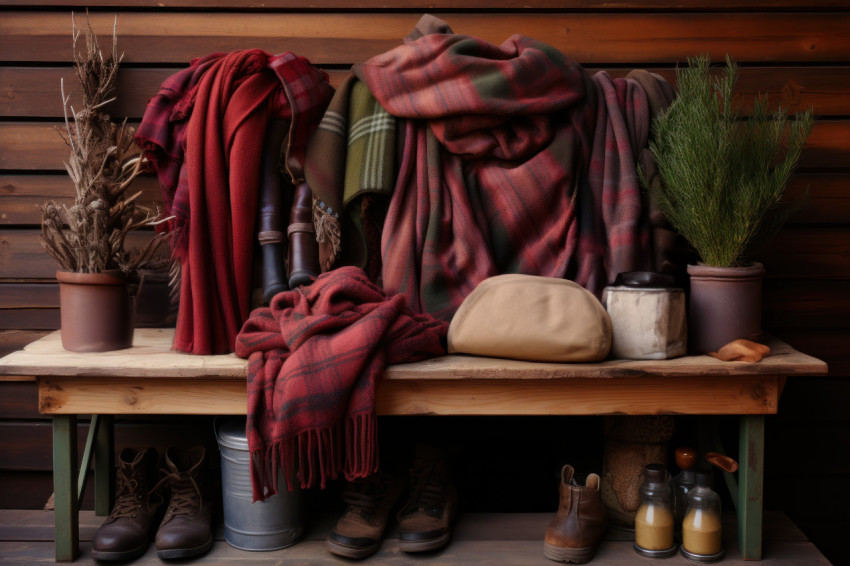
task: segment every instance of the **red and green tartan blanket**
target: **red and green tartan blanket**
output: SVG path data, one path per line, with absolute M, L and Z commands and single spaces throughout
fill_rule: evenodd
M 404 142 L 398 175 L 382 231 L 382 284 L 387 291 L 405 294 L 413 310 L 449 320 L 464 298 L 485 278 L 502 273 L 521 273 L 571 279 L 599 294 L 622 271 L 653 270 L 655 254 L 649 202 L 641 190 L 636 168 L 639 152 L 647 145 L 651 110 L 645 85 L 632 78 L 614 79 L 602 72 L 593 77 L 551 45 L 517 34 L 498 45 L 453 32 L 440 20 L 426 14 L 401 46 L 352 67 L 354 72 L 388 113 L 399 118 Z M 663 81 L 646 73 L 647 83 Z
M 378 450 L 376 433 L 375 390 L 387 364 L 408 362 L 444 354 L 447 324 L 428 315 L 411 313 L 401 295 L 389 295 L 372 283 L 361 269 L 349 266 L 320 275 L 312 285 L 278 294 L 269 307 L 254 310 L 237 337 L 236 355 L 248 359 L 248 415 L 247 428 L 254 500 L 260 500 L 277 492 L 280 468 L 288 488 L 325 486 L 327 480 L 342 474 L 348 479 L 366 476 L 378 470 Z

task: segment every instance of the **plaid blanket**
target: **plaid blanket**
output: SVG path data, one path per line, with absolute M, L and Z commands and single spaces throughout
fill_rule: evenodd
M 374 282 L 380 278 L 380 232 L 388 199 L 392 192 L 395 180 L 396 120 L 375 99 L 364 84 L 351 75 L 339 86 L 308 146 L 305 167 L 305 177 L 314 195 L 314 222 L 320 247 L 320 263 L 324 272 L 340 265 L 352 265 L 363 268 Z
M 427 15 L 402 45 L 352 68 L 389 113 L 403 119 L 405 145 L 382 236 L 383 286 L 389 292 L 405 294 L 412 309 L 449 320 L 465 296 L 483 279 L 501 273 L 524 273 L 573 279 L 597 293 L 621 271 L 652 268 L 647 210 L 637 183 L 635 149 L 645 146 L 651 113 L 637 81 L 598 76 L 593 78 L 553 47 L 517 34 L 498 46 L 470 36 L 451 34 L 442 21 Z
M 181 289 L 180 304 L 173 348 L 197 354 L 232 352 L 237 332 L 249 314 L 256 212 L 263 150 L 261 141 L 271 118 L 291 120 L 284 165 L 294 181 L 303 179 L 303 162 L 308 137 L 317 124 L 332 92 L 326 74 L 291 53 L 273 56 L 257 49 L 209 56 L 167 80 L 147 109 L 136 140 L 147 152 L 158 171 L 167 208 L 175 215 L 173 253 L 181 264 Z
M 269 307 L 255 310 L 242 328 L 236 344 L 236 354 L 248 359 L 248 436 L 254 501 L 278 492 L 278 473 L 281 468 L 288 488 L 325 486 L 327 478 L 335 478 L 342 472 L 348 480 L 369 475 L 379 468 L 376 436 L 375 389 L 387 364 L 408 362 L 445 353 L 443 341 L 448 325 L 427 315 L 411 313 L 406 307 L 403 296 L 388 296 L 357 267 L 343 267 L 321 275 L 309 286 L 277 294 Z

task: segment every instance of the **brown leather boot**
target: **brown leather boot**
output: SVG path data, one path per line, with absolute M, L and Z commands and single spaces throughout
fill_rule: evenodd
M 402 479 L 381 472 L 346 484 L 341 496 L 348 506 L 326 539 L 326 546 L 331 553 L 353 559 L 362 559 L 374 554 L 380 547 L 390 513 L 402 493 L 404 483 Z
M 163 501 L 156 488 L 155 478 L 158 455 L 153 447 L 138 452 L 126 447 L 119 456 L 116 477 L 116 499 L 112 511 L 93 536 L 91 555 L 93 559 L 101 561 L 122 561 L 131 560 L 143 555 L 150 544 L 151 532 L 155 517 Z
M 434 550 L 447 545 L 451 535 L 450 527 L 456 513 L 458 504 L 458 495 L 450 475 L 448 465 L 441 453 L 432 447 L 419 444 L 413 466 L 410 472 L 410 494 L 405 506 L 398 512 L 399 532 L 399 548 L 406 552 L 421 552 Z
M 551 560 L 577 564 L 587 562 L 592 558 L 607 523 L 606 512 L 600 497 L 600 478 L 596 473 L 589 474 L 584 486 L 578 485 L 573 478 L 574 470 L 572 466 L 566 465 L 562 468 L 559 489 L 560 502 L 558 510 L 547 530 L 544 541 L 544 555 Z
M 184 452 L 170 447 L 165 454 L 166 474 L 165 480 L 169 484 L 171 492 L 170 501 L 156 535 L 157 556 L 162 559 L 172 559 L 192 557 L 206 553 L 212 547 L 213 539 L 211 528 L 211 501 L 204 446 L 196 446 Z

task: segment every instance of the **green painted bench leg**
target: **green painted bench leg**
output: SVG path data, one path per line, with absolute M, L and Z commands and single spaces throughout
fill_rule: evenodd
M 53 455 L 55 548 L 55 562 L 66 562 L 75 560 L 79 553 L 79 519 L 78 515 L 79 505 L 77 487 L 78 468 L 77 453 L 77 419 L 75 415 L 54 415 L 53 420 Z
M 100 424 L 95 442 L 94 464 L 95 498 L 95 515 L 104 516 L 109 514 L 112 505 L 114 484 L 113 480 L 114 462 L 114 417 L 110 415 L 100 415 Z
M 739 552 L 744 560 L 762 560 L 762 533 L 764 449 L 765 419 L 763 415 L 746 415 L 740 417 L 739 475 L 737 496 L 738 530 L 738 540 Z

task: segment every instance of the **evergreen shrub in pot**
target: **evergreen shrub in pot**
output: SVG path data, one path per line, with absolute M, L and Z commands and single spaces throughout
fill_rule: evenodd
M 736 338 L 753 338 L 760 333 L 762 265 L 748 260 L 754 238 L 777 228 L 784 214 L 774 214 L 783 203 L 782 196 L 813 126 L 812 109 L 790 116 L 784 109 L 769 110 L 766 98 L 760 97 L 755 101 L 751 115 L 743 117 L 732 101 L 738 69 L 728 56 L 721 76 L 714 76 L 707 55 L 688 59 L 688 67 L 677 69 L 678 97 L 653 122 L 654 137 L 649 147 L 656 161 L 660 182 L 651 188 L 670 224 L 693 246 L 700 259 L 699 264 L 687 266 L 690 277 L 689 318 L 690 348 L 697 352 L 715 351 Z
M 135 203 L 141 193 L 129 194 L 130 184 L 143 172 L 145 163 L 140 150 L 133 142 L 134 131 L 124 123 L 114 123 L 102 109 L 112 100 L 121 56 L 117 52 L 117 38 L 113 33 L 112 54 L 104 56 L 89 25 L 85 37 L 85 51 L 81 54 L 77 45 L 80 32 L 73 26 L 74 70 L 82 88 L 82 107 L 75 112 L 61 86 L 65 118 L 64 139 L 71 151 L 65 166 L 75 189 L 74 201 L 69 205 L 50 201 L 42 206 L 42 244 L 62 267 L 57 273 L 60 289 L 61 332 L 63 347 L 68 350 L 83 352 L 115 350 L 132 346 L 133 331 L 133 300 L 129 292 L 129 280 L 142 268 L 156 268 L 165 262 L 154 253 L 166 234 L 155 234 L 142 249 L 128 250 L 125 245 L 127 235 L 140 227 L 154 225 L 159 213 Z

